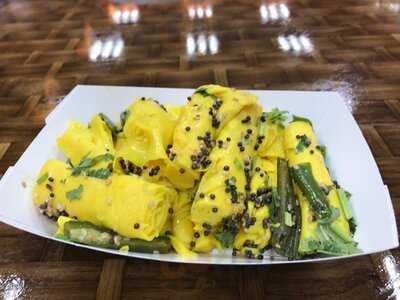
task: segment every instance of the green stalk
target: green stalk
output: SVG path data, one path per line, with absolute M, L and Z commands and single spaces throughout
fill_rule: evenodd
M 313 211 L 319 220 L 329 219 L 332 213 L 327 200 L 326 196 L 316 181 L 312 173 L 311 166 L 309 163 L 301 163 L 303 164 L 296 165 L 292 167 L 292 172 L 294 180 L 309 203 Z
M 158 237 L 151 241 L 145 241 L 145 240 L 123 237 L 119 236 L 110 230 L 96 226 L 88 222 L 78 221 L 69 221 L 64 224 L 64 236 L 69 240 L 79 243 L 97 247 L 113 249 L 119 249 L 124 246 L 129 246 L 129 250 L 134 252 L 149 253 L 157 252 L 162 253 L 167 253 L 170 251 L 171 247 L 170 241 L 168 237 Z

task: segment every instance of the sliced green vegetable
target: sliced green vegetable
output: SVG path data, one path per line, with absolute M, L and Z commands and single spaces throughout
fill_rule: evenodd
M 168 237 L 158 237 L 151 241 L 147 241 L 139 239 L 133 239 L 125 237 L 121 237 L 114 232 L 110 230 L 96 226 L 88 222 L 78 221 L 73 221 L 65 222 L 64 227 L 64 237 L 69 240 L 79 243 L 103 248 L 120 249 L 121 247 L 128 246 L 131 251 L 145 253 L 152 253 L 156 252 L 163 253 L 168 253 L 171 249 L 170 241 Z
M 302 117 L 294 115 L 293 116 L 292 122 L 298 122 L 296 121 L 305 122 L 311 125 L 312 126 L 313 126 L 312 122 L 309 119 Z
M 349 219 L 353 218 L 353 214 L 349 199 L 347 196 L 346 191 L 341 188 L 339 188 L 338 190 L 337 188 L 337 193 L 345 216 L 347 220 L 351 220 Z
M 66 191 L 66 196 L 68 200 L 72 201 L 73 200 L 79 200 L 84 189 L 83 185 L 81 184 L 80 186 L 74 189 L 67 192 Z
M 323 192 L 313 176 L 310 163 L 303 163 L 292 167 L 292 173 L 294 180 L 299 187 L 302 192 L 309 203 L 313 211 L 319 220 L 327 219 L 330 218 L 332 213 L 327 200 L 326 196 Z
M 37 180 L 36 182 L 38 185 L 41 184 L 47 180 L 49 176 L 49 174 L 50 173 L 46 172 L 40 176 Z
M 292 221 L 292 216 L 289 212 L 285 211 L 284 216 L 284 222 L 286 226 L 292 227 L 294 224 L 293 219 Z
M 300 222 L 299 211 L 297 208 L 298 205 L 295 198 L 291 176 L 289 169 L 288 162 L 284 159 L 279 158 L 277 162 L 277 173 L 278 177 L 277 188 L 275 191 L 276 195 L 273 198 L 274 208 L 271 210 L 274 217 L 274 221 L 278 226 L 272 229 L 272 245 L 277 253 L 291 258 L 297 256 L 298 250 L 298 238 L 294 235 L 297 235 L 298 222 Z

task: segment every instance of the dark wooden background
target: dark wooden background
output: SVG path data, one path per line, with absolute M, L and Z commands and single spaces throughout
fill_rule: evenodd
M 160 0 L 158 4 L 137 6 L 141 16 L 136 24 L 117 25 L 110 18 L 110 3 L 105 1 L 41 0 L 0 1 L 0 175 L 15 162 L 43 126 L 45 117 L 76 84 L 182 87 L 194 87 L 211 82 L 250 89 L 334 90 L 340 92 L 350 107 L 372 150 L 385 182 L 389 186 L 397 219 L 400 215 L 400 37 L 399 23 L 400 1 L 335 1 L 331 0 L 263 1 L 269 13 L 269 5 L 286 4 L 291 18 L 275 20 L 260 19 L 260 0 L 206 2 L 213 7 L 213 17 L 193 20 L 187 14 L 193 2 Z M 282 266 L 241 267 L 171 264 L 109 256 L 48 241 L 0 223 L 0 295 L 7 299 L 91 299 L 97 297 L 103 299 L 269 299 L 386 299 L 395 292 L 399 293 L 398 250 L 331 263 Z M 125 46 L 119 58 L 93 62 L 88 59 L 88 49 L 96 39 L 103 39 L 111 36 L 124 38 Z M 207 37 L 214 33 L 219 42 L 218 54 L 187 56 L 186 42 L 191 33 L 195 37 L 202 33 Z M 308 37 L 313 49 L 283 51 L 277 38 L 291 35 Z M 6 199 L 0 196 L 1 201 L 18 201 L 18 199 Z

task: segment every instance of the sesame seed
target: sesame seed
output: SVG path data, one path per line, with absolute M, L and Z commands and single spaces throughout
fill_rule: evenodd
M 263 254 L 262 256 L 261 254 L 257 256 L 257 259 L 262 260 L 263 260 L 264 256 L 263 258 Z
M 205 232 L 204 230 L 204 236 L 208 236 L 210 232 L 206 230 Z
M 217 213 L 218 212 L 218 208 L 217 207 L 213 207 L 212 210 L 213 213 Z
M 252 133 L 252 129 L 248 128 L 250 129 L 247 129 L 247 133 L 250 134 Z
M 187 100 L 190 102 L 191 101 L 191 97 L 187 97 Z
M 255 170 L 257 172 L 261 171 L 260 170 L 260 167 L 256 167 Z
M 210 199 L 214 200 L 216 198 L 215 194 L 210 194 Z
M 245 148 L 242 146 L 239 148 L 240 152 L 244 152 Z
M 182 175 L 183 174 L 185 173 L 185 169 L 184 168 L 180 168 L 179 171 Z
M 229 166 L 227 165 L 226 164 L 223 168 L 224 171 L 229 171 Z
M 195 241 L 191 241 L 190 244 L 191 247 L 194 248 L 196 244 Z
M 173 147 L 170 143 L 168 146 L 167 144 L 167 149 L 171 149 Z
M 310 150 L 310 154 L 313 154 L 314 152 L 314 150 Z
M 228 142 L 232 140 L 230 139 L 232 138 L 228 137 L 226 139 Z
M 54 179 L 53 177 L 49 177 L 48 179 L 51 183 L 52 181 L 53 183 Z
M 139 223 L 135 223 L 134 225 L 134 229 L 139 229 L 140 228 L 140 224 Z
M 204 193 L 201 192 L 199 195 L 200 198 L 204 198 L 205 194 L 204 196 Z
M 190 126 L 188 126 L 184 129 L 188 132 L 191 130 Z
M 169 214 L 173 214 L 174 211 L 173 208 L 169 208 L 168 211 Z
M 144 101 L 145 99 L 145 97 L 141 97 L 141 100 Z
M 200 236 L 199 232 L 195 232 L 194 235 L 195 238 L 199 238 Z
M 50 197 L 53 198 L 54 198 L 55 194 L 54 193 L 50 193 Z

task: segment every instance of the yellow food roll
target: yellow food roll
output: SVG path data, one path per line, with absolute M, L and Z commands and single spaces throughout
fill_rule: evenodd
M 78 165 L 84 157 L 93 157 L 107 153 L 114 155 L 114 147 L 112 133 L 106 123 L 98 113 L 92 119 L 88 126 L 79 122 L 71 122 L 66 130 L 57 140 L 57 145 L 65 155 L 71 161 L 73 165 Z M 107 164 L 103 164 L 103 166 Z
M 166 175 L 179 189 L 188 189 L 192 187 L 197 179 L 200 177 L 200 173 L 206 171 L 209 165 L 207 158 L 211 150 L 215 145 L 215 140 L 223 129 L 243 108 L 255 104 L 258 99 L 254 96 L 237 90 L 216 85 L 208 85 L 198 88 L 190 98 L 189 103 L 183 106 L 177 126 L 174 133 L 173 146 L 170 152 L 171 162 L 167 167 Z
M 272 189 L 277 187 L 277 158 L 275 157 L 268 159 L 257 157 L 253 166 L 253 175 L 251 181 L 251 190 L 249 199 L 247 202 L 247 207 L 243 217 L 243 225 L 235 239 L 234 246 L 237 250 L 249 257 L 253 255 L 261 255 L 265 250 L 265 248 L 268 244 L 271 236 L 271 232 L 269 227 L 270 221 L 269 219 L 270 213 L 268 205 L 272 202 Z
M 71 217 L 75 217 L 80 220 L 90 222 L 96 225 L 111 229 L 123 236 L 143 239 L 149 241 L 159 236 L 168 218 L 168 211 L 177 196 L 176 191 L 161 185 L 147 182 L 136 175 L 128 175 L 112 174 L 106 180 L 83 175 L 77 176 L 72 176 L 67 164 L 56 160 L 48 160 L 41 169 L 38 182 L 33 191 L 33 201 L 48 217 L 55 217 L 66 214 Z
M 253 105 L 243 109 L 236 117 L 227 124 L 221 132 L 217 141 L 217 145 L 210 155 L 211 164 L 207 171 L 203 176 L 198 188 L 191 210 L 191 218 L 195 225 L 195 232 L 204 232 L 204 226 L 211 227 L 206 231 L 217 230 L 221 222 L 226 218 L 231 218 L 239 215 L 243 212 L 247 181 L 250 171 L 251 160 L 254 153 L 254 148 L 256 137 L 256 125 L 258 116 L 261 110 L 258 105 Z
M 163 160 L 167 160 L 166 150 L 168 145 L 172 143 L 173 132 L 177 123 L 177 117 L 175 113 L 169 113 L 165 107 L 151 99 L 142 97 L 136 100 L 128 109 L 128 116 L 122 130 L 122 134 L 118 136 L 116 147 L 116 158 L 119 159 L 121 158 L 130 161 L 136 165 L 141 166 L 145 165 L 152 161 Z
M 341 206 L 336 187 L 333 183 L 319 147 L 317 147 L 317 139 L 312 127 L 308 122 L 302 121 L 296 121 L 289 124 L 285 131 L 285 148 L 290 167 L 307 162 L 311 165 L 312 173 L 315 179 L 320 186 L 329 191 L 327 198 L 330 207 L 338 209 L 340 213 L 338 218 L 333 222 L 333 226 L 340 229 L 340 232 L 345 236 L 350 237 L 351 236 L 348 222 L 345 217 L 343 210 Z M 302 220 L 301 241 L 304 241 L 307 236 L 315 231 L 316 221 L 307 201 L 300 192 L 300 190 L 295 185 L 295 191 L 299 198 L 301 206 Z M 299 142 L 303 144 L 303 146 L 299 146 Z

